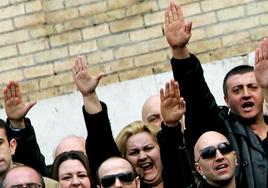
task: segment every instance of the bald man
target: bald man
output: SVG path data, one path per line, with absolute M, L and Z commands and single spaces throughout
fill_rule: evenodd
M 111 157 L 103 162 L 100 166 L 97 171 L 97 174 L 100 184 L 101 185 L 97 187 L 99 188 L 109 187 L 113 188 L 117 187 L 132 188 L 140 188 L 140 179 L 136 174 L 132 165 L 126 159 L 119 157 Z
M 85 145 L 85 139 L 83 137 L 74 135 L 70 135 L 63 138 L 56 147 L 54 152 L 53 155 L 54 159 L 60 154 L 64 152 L 73 150 L 77 151 L 81 151 L 85 154 L 86 154 Z
M 202 184 L 206 185 L 205 187 L 209 185 L 211 186 L 225 188 L 233 188 L 237 187 L 235 179 L 235 169 L 237 165 L 236 154 L 229 142 L 225 136 L 217 132 L 213 131 L 208 131 L 201 135 L 197 141 L 194 148 L 195 168 L 199 174 L 203 177 Z
M 9 171 L 3 181 L 3 187 L 6 188 L 10 188 L 16 186 L 27 186 L 36 188 L 45 187 L 44 180 L 40 174 L 35 170 L 34 169 L 27 166 L 17 166 L 19 167 L 15 167 L 10 170 Z
M 143 105 L 142 110 L 142 120 L 143 122 L 159 126 L 161 126 L 162 119 L 160 109 L 160 96 L 158 95 L 152 95 L 147 99 Z

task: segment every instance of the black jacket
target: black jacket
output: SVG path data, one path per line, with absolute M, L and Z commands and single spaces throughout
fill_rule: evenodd
M 8 118 L 7 121 L 7 131 L 11 138 L 15 138 L 17 142 L 17 147 L 15 153 L 12 157 L 13 161 L 16 162 L 32 167 L 44 176 L 49 177 L 49 172 L 47 166 L 46 168 L 45 159 L 40 150 L 39 146 L 37 142 L 35 132 L 30 120 L 27 118 L 24 119 L 26 127 L 27 128 L 21 129 L 15 129 L 11 128 L 10 122 Z
M 186 129 L 185 136 L 187 143 L 190 147 L 188 148 L 193 148 L 194 144 L 199 136 L 206 131 L 212 130 L 220 132 L 227 136 L 237 153 L 239 166 L 236 171 L 238 183 L 241 183 L 241 187 L 254 188 L 266 188 L 267 186 L 268 167 L 267 156 L 267 151 L 264 150 L 259 139 L 250 128 L 246 121 L 244 121 L 234 115 L 235 114 L 228 113 L 228 107 L 221 107 L 217 106 L 216 102 L 205 81 L 201 65 L 198 59 L 192 54 L 190 58 L 179 60 L 172 58 L 171 63 L 175 80 L 179 82 L 181 95 L 186 100 L 186 108 L 187 110 L 185 116 Z
M 121 157 L 121 154 L 116 144 L 113 136 L 109 119 L 107 109 L 107 107 L 105 103 L 101 102 L 102 107 L 102 111 L 98 113 L 94 114 L 88 114 L 83 107 L 83 113 L 87 131 L 86 146 L 86 150 L 88 157 L 94 183 L 97 185 L 99 184 L 96 172 L 101 163 L 107 159 L 114 156 Z M 151 186 L 147 184 L 145 184 L 141 179 L 141 188 L 151 188 Z

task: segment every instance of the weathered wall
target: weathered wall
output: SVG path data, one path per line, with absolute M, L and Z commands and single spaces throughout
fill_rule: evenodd
M 86 131 L 82 111 L 82 98 L 79 92 L 75 92 L 70 94 L 38 101 L 37 105 L 33 107 L 27 116 L 31 119 L 33 125 L 36 132 L 38 142 L 44 155 L 48 164 L 52 163 L 52 155 L 54 147 L 56 146 L 60 139 L 68 135 L 80 135 L 86 137 Z M 122 128 L 129 123 L 141 119 L 141 107 L 148 96 L 159 93 L 160 88 L 164 86 L 164 83 L 172 78 L 172 73 L 170 72 L 169 72 L 147 76 L 122 82 L 99 87 L 97 91 L 99 98 L 107 104 L 111 124 L 114 135 L 117 135 Z M 240 64 L 252 64 L 254 59 L 253 54 L 248 56 L 238 57 L 210 63 L 203 64 L 204 74 L 210 88 L 215 97 L 218 104 L 223 105 L 224 103 L 222 91 L 222 81 L 225 73 L 233 67 Z M 0 110 L 0 117 L 5 117 L 4 110 Z M 100 141 L 102 138 L 100 134 Z
M 117 83 L 126 80 L 169 71 L 170 67 L 168 61 L 170 54 L 164 35 L 163 22 L 164 10 L 170 0 L 0 0 L 0 90 L 8 80 L 19 80 L 23 86 L 26 100 L 37 100 L 65 94 L 75 91 L 72 76 L 69 70 L 73 63 L 75 56 L 79 54 L 85 54 L 91 67 L 91 72 L 98 72 L 103 70 L 111 74 L 100 83 L 103 84 Z M 245 54 L 254 50 L 257 41 L 267 35 L 268 23 L 268 1 L 262 0 L 234 0 L 176 0 L 182 4 L 186 20 L 193 20 L 193 36 L 189 46 L 193 52 L 199 55 L 203 63 L 218 59 Z

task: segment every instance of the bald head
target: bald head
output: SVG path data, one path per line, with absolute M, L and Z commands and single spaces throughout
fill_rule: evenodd
M 127 187 L 132 188 L 139 188 L 140 186 L 140 180 L 139 178 L 134 171 L 134 169 L 130 162 L 123 158 L 119 157 L 111 157 L 103 162 L 100 166 L 97 172 L 97 173 L 99 180 L 101 183 L 101 188 L 104 187 L 123 187 L 123 185 L 127 184 Z M 112 182 L 109 186 L 107 185 L 102 185 L 105 182 L 101 181 L 104 179 L 102 178 L 107 179 L 107 177 L 117 177 L 123 174 L 127 174 L 125 173 L 130 173 L 134 175 L 133 177 L 134 178 L 127 182 L 124 182 L 124 180 L 116 178 L 114 182 Z
M 57 146 L 54 153 L 54 159 L 59 155 L 64 152 L 73 150 L 76 151 L 81 151 L 85 154 L 86 154 L 85 145 L 85 140 L 84 138 L 79 136 L 71 135 L 72 136 L 68 136 L 64 138 L 63 138 Z
M 161 125 L 162 120 L 160 106 L 161 102 L 160 100 L 160 96 L 158 95 L 152 95 L 146 100 L 142 108 L 142 120 L 144 123 L 148 123 L 159 126 Z
M 26 184 L 33 183 L 44 186 L 44 182 L 41 175 L 35 170 L 29 167 L 25 166 L 17 166 L 19 167 L 12 168 L 7 174 L 3 181 L 3 185 L 5 188 L 9 188 L 15 185 L 22 185 Z
M 223 135 L 220 133 L 213 131 L 210 131 L 206 132 L 200 136 L 195 145 L 194 150 L 195 160 L 196 162 L 200 155 L 200 150 L 209 146 L 216 146 L 220 143 L 227 142 L 229 142 L 227 138 Z
M 235 169 L 237 164 L 236 159 L 236 154 L 229 143 L 228 139 L 223 135 L 217 132 L 211 131 L 206 132 L 200 136 L 194 148 L 195 162 L 195 168 L 200 175 L 211 185 L 218 187 L 235 187 Z M 202 152 L 202 157 L 200 156 Z

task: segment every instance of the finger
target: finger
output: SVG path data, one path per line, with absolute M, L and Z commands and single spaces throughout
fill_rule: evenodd
M 172 11 L 172 17 L 173 21 L 179 20 L 178 19 L 178 17 L 177 8 L 175 4 L 176 3 L 172 3 L 171 9 Z
M 29 103 L 26 105 L 26 113 L 24 114 L 27 114 L 30 109 L 38 102 L 35 101 L 33 101 Z
M 162 87 L 160 90 L 160 98 L 161 104 L 163 102 L 165 98 L 164 93 L 164 89 Z
M 179 86 L 178 82 L 175 81 L 174 85 L 175 97 L 176 98 L 180 99 L 180 95 Z
M 262 60 L 262 55 L 263 57 L 262 50 L 262 42 L 259 47 L 258 61 L 261 62 Z
M 15 96 L 19 98 L 20 99 L 22 99 L 21 90 L 20 84 L 18 82 L 14 82 L 15 90 Z
M 187 22 L 185 25 L 185 29 L 186 35 L 191 35 L 192 23 L 193 22 Z
M 82 56 L 78 56 L 77 70 L 78 72 L 82 70 L 83 57 Z
M 82 56 L 81 61 L 81 68 L 82 72 L 83 70 L 87 70 L 87 60 L 86 56 Z
M 181 6 L 176 4 L 175 4 L 177 16 L 178 21 L 179 19 L 180 24 L 184 24 L 185 20 L 184 22 L 184 18 Z
M 6 92 L 8 101 L 10 99 L 12 95 L 11 94 L 11 87 L 10 89 L 11 85 L 9 84 L 12 82 L 9 82 L 9 83 L 6 87 Z
M 167 28 L 169 26 L 170 22 L 169 17 L 169 13 L 167 9 L 165 12 L 165 27 Z
M 101 78 L 105 77 L 106 76 L 108 75 L 106 74 L 102 72 L 103 73 L 99 73 L 96 77 L 97 82 L 99 82 Z
M 260 51 L 259 53 L 260 49 L 259 47 L 258 47 L 255 52 L 255 65 L 256 65 L 260 62 L 259 59 L 259 55 Z
M 171 80 L 169 86 L 169 93 L 170 97 L 174 97 L 175 95 L 174 84 L 174 80 Z
M 268 58 L 268 40 L 266 39 L 264 39 L 262 44 L 263 48 L 263 59 L 267 60 Z
M 4 102 L 6 102 L 8 100 L 7 89 L 6 87 L 3 91 L 4 98 Z
M 10 89 L 11 97 L 16 97 L 16 88 L 15 83 L 16 82 L 12 81 L 10 83 Z
M 180 98 L 179 107 L 182 111 L 183 109 L 183 113 L 187 112 L 186 111 L 186 103 L 183 98 Z
M 166 82 L 165 87 L 165 92 L 164 93 L 165 97 L 169 97 L 169 84 L 170 83 Z
M 172 2 L 169 7 L 168 13 L 169 23 L 172 23 L 173 22 L 173 18 L 172 7 Z

